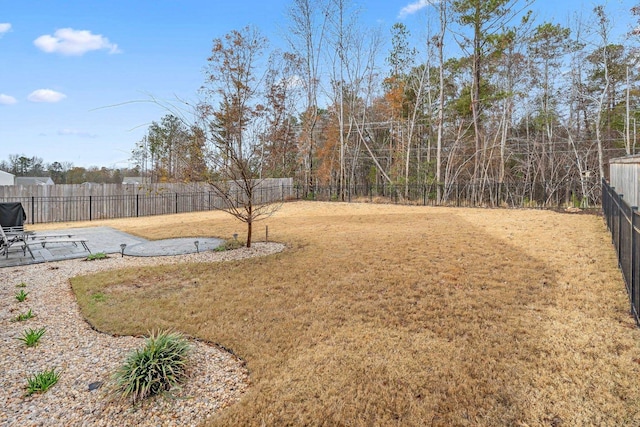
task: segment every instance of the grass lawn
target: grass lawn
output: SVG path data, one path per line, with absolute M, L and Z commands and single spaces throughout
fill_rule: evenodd
M 485 426 L 640 425 L 640 334 L 628 312 L 627 296 L 602 217 L 533 210 L 458 209 L 359 204 L 299 202 L 284 205 L 275 216 L 255 225 L 255 241 L 264 239 L 264 226 L 269 225 L 269 238 L 288 244 L 288 251 L 267 257 L 227 263 L 168 266 L 118 271 L 71 280 L 84 314 L 98 330 L 118 334 L 143 334 L 152 329 L 169 328 L 226 346 L 247 362 L 253 384 L 240 403 L 223 411 L 213 425 L 337 425 L 366 426 L 481 425 Z M 111 226 L 151 239 L 208 235 L 226 238 L 244 232 L 243 225 L 221 211 L 90 223 Z M 96 291 L 106 296 L 103 302 L 88 302 Z

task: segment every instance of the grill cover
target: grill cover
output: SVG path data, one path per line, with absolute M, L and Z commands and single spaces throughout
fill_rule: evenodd
M 0 203 L 0 225 L 3 227 L 10 227 L 23 226 L 24 222 L 26 219 L 26 214 L 21 203 L 19 202 L 13 202 L 11 203 Z

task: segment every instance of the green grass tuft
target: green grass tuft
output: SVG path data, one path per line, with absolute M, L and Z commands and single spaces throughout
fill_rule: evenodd
M 29 293 L 30 292 L 25 292 L 22 288 L 17 294 L 16 292 L 15 297 L 18 302 L 22 302 L 26 300 Z
M 21 341 L 28 347 L 33 347 L 37 345 L 40 339 L 46 332 L 46 328 L 44 327 L 38 329 L 30 329 L 23 331 L 23 336 L 16 338 Z
M 34 316 L 31 309 L 30 309 L 25 313 L 21 313 L 17 315 L 14 319 L 14 321 L 18 322 L 27 320 L 33 318 Z
M 89 261 L 107 259 L 108 257 L 108 255 L 104 252 L 96 252 L 98 253 L 94 253 L 87 256 L 86 260 Z
M 245 245 L 246 244 L 236 239 L 228 239 L 223 243 L 219 246 L 214 249 L 214 251 L 219 252 L 230 250 L 238 249 L 244 247 Z
M 98 292 L 93 294 L 92 293 L 91 298 L 92 302 L 103 302 L 107 300 L 107 298 L 105 294 L 101 292 Z
M 60 377 L 60 373 L 53 369 L 40 372 L 33 375 L 27 378 L 27 388 L 26 396 L 29 396 L 35 393 L 43 393 L 56 384 Z

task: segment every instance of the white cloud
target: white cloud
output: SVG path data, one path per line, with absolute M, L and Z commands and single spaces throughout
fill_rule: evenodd
M 111 53 L 120 53 L 117 44 L 113 44 L 106 38 L 101 35 L 96 35 L 86 30 L 75 30 L 71 28 L 64 28 L 55 31 L 54 35 L 43 35 L 34 40 L 34 45 L 46 53 L 59 53 L 63 55 L 78 56 L 85 54 L 87 52 L 97 50 L 107 50 Z
M 401 9 L 398 15 L 399 18 L 403 18 L 407 16 L 415 13 L 424 8 L 437 2 L 439 0 L 418 0 L 409 4 Z
M 13 97 L 5 94 L 1 94 L 0 92 L 0 105 L 9 105 L 16 104 L 17 102 L 16 98 Z
M 63 129 L 58 131 L 58 135 L 65 136 L 77 136 L 83 138 L 95 138 L 98 136 L 97 135 L 89 133 L 89 132 L 72 129 Z
M 0 37 L 11 30 L 12 26 L 10 23 L 0 23 Z
M 32 102 L 53 103 L 59 102 L 67 96 L 62 93 L 49 89 L 39 89 L 34 91 L 29 95 L 27 99 Z

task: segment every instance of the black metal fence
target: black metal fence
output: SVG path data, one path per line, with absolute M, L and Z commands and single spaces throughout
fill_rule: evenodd
M 607 182 L 602 180 L 602 206 L 606 224 L 612 235 L 612 241 L 618 256 L 619 266 L 622 272 L 629 297 L 631 308 L 631 312 L 640 326 L 640 228 L 640 219 L 637 207 L 631 207 L 625 202 L 622 194 L 617 194 L 614 188 L 609 186 Z
M 583 186 L 578 182 L 567 182 L 560 186 L 544 183 L 508 182 L 491 182 L 473 183 L 467 182 L 446 184 L 392 185 L 385 184 L 373 185 L 349 186 L 342 190 L 335 186 L 296 187 L 294 192 L 297 199 L 303 199 L 323 201 L 355 201 L 386 202 L 418 205 L 473 207 L 513 207 L 554 208 L 570 206 L 584 208 L 600 208 L 600 187 L 596 184 L 588 186 L 596 189 L 585 196 L 582 190 Z

